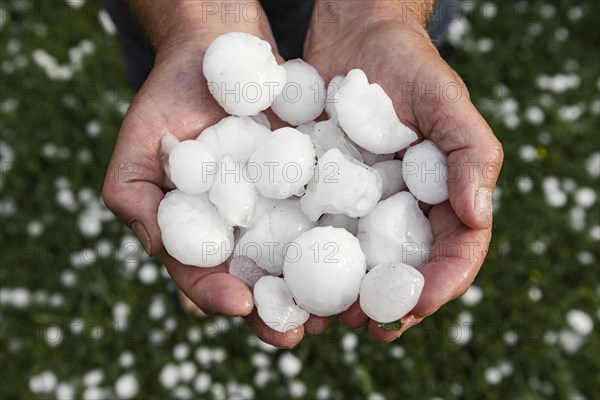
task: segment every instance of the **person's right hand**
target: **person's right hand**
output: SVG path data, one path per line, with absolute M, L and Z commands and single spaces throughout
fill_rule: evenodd
M 214 124 L 227 115 L 210 94 L 202 70 L 203 54 L 208 44 L 222 32 L 211 31 L 208 35 L 170 42 L 158 49 L 154 68 L 147 80 L 134 99 L 123 121 L 104 184 L 103 197 L 106 206 L 134 231 L 148 253 L 153 256 L 161 255 L 169 273 L 178 288 L 204 312 L 234 316 L 244 316 L 261 340 L 280 347 L 293 347 L 302 339 L 305 329 L 301 326 L 284 334 L 269 329 L 260 319 L 254 309 L 252 292 L 242 281 L 229 274 L 226 266 L 222 265 L 212 268 L 201 268 L 184 265 L 168 255 L 163 246 L 157 219 L 157 211 L 164 194 L 164 172 L 161 166 L 160 155 L 161 139 L 165 133 L 171 133 L 180 140 L 195 139 L 202 130 Z M 306 324 L 308 333 L 319 333 L 324 327 L 319 318 L 314 317 Z M 271 33 L 257 32 L 249 29 L 248 32 L 269 41 L 276 51 L 276 45 Z

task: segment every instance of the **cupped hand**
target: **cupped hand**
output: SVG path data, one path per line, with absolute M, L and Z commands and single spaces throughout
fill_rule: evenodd
M 420 137 L 430 139 L 448 155 L 448 178 L 449 200 L 430 208 L 428 215 L 436 239 L 428 262 L 420 270 L 425 278 L 425 285 L 418 303 L 412 311 L 401 320 L 401 330 L 391 331 L 382 328 L 364 314 L 357 303 L 339 317 L 349 327 L 358 327 L 368 323 L 370 333 L 378 340 L 387 341 L 395 339 L 407 329 L 433 313 L 447 302 L 464 294 L 476 276 L 484 260 L 491 237 L 492 211 L 492 195 L 503 158 L 502 147 L 485 121 L 470 101 L 467 89 L 460 78 L 439 55 L 422 26 L 416 22 L 408 21 L 401 16 L 386 16 L 370 18 L 366 13 L 360 13 L 354 20 L 350 14 L 342 14 L 338 23 L 324 24 L 312 23 L 305 47 L 305 60 L 315 66 L 326 81 L 355 68 L 363 69 L 371 82 L 380 84 L 392 99 L 397 113 L 401 121 L 419 133 Z
M 209 93 L 206 81 L 202 73 L 202 59 L 205 48 L 199 39 L 168 44 L 157 53 L 155 65 L 149 77 L 134 99 L 122 123 L 103 188 L 103 198 L 107 207 L 134 231 L 150 256 L 161 255 L 169 273 L 179 289 L 204 312 L 234 316 L 244 316 L 260 338 L 276 346 L 291 347 L 300 341 L 304 333 L 304 327 L 282 334 L 269 329 L 258 317 L 254 308 L 252 292 L 242 281 L 230 275 L 224 265 L 211 268 L 201 268 L 184 265 L 167 254 L 163 246 L 157 219 L 158 205 L 165 195 L 164 176 L 160 158 L 160 143 L 164 134 L 171 133 L 180 140 L 195 139 L 202 130 L 218 122 L 226 114 Z M 276 50 L 272 36 L 249 32 L 266 38 Z M 307 326 L 319 325 L 319 318 L 312 318 Z M 309 327 L 306 332 L 316 331 Z M 203 42 L 210 42 L 204 36 Z

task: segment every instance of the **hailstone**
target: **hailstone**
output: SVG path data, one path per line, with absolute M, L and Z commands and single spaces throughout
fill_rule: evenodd
M 440 203 L 448 199 L 448 184 L 447 157 L 431 140 L 426 140 L 418 144 L 408 148 L 403 158 L 403 176 L 407 186 L 413 195 L 419 200 L 432 205 Z
M 362 249 L 366 257 L 368 267 L 371 268 L 378 264 L 402 262 L 418 268 L 426 263 L 434 239 L 430 223 L 418 206 L 417 200 L 408 192 L 400 192 L 379 203 L 369 215 L 359 219 L 357 237 L 360 241 Z
M 337 228 L 343 228 L 354 235 L 356 235 L 358 230 L 358 218 L 354 218 L 343 214 L 325 214 L 318 220 L 318 225 L 322 227 L 331 226 Z
M 201 267 L 213 267 L 223 263 L 230 255 L 233 249 L 233 228 L 222 220 L 217 210 L 210 202 L 206 194 L 194 195 L 187 194 L 178 190 L 173 190 L 165 195 L 159 206 L 157 217 L 164 246 L 168 253 L 183 264 Z
M 198 136 L 197 141 L 207 144 L 211 149 L 215 157 L 215 161 L 220 161 L 224 155 L 230 155 L 233 159 L 245 164 L 253 152 L 270 138 L 271 134 L 270 129 L 259 123 L 249 117 L 242 117 L 230 116 L 223 119 L 216 124 L 206 129 Z
M 170 178 L 177 188 L 183 192 L 190 194 L 198 194 L 206 192 L 212 187 L 218 168 L 214 155 L 210 147 L 203 143 L 192 140 L 186 140 L 174 145 L 169 154 L 169 162 Z
M 360 287 L 360 307 L 371 319 L 381 323 L 388 323 L 398 321 L 414 308 L 421 294 L 424 284 L 424 277 L 419 271 L 407 264 L 399 262 L 387 264 L 380 264 L 371 269 L 363 278 Z
M 366 272 L 365 258 L 357 238 L 344 229 L 329 227 L 316 227 L 304 233 L 294 240 L 293 245 L 288 247 L 283 268 L 284 279 L 296 302 L 302 309 L 319 316 L 327 316 L 337 314 L 348 309 L 357 298 L 361 280 Z
M 209 193 L 209 199 L 217 208 L 222 218 L 228 223 L 233 226 L 248 227 L 253 219 L 257 200 L 257 195 L 254 183 L 247 181 L 246 166 L 236 161 L 228 155 L 225 155 L 219 164 L 219 168 L 217 176 Z
M 169 161 L 169 155 L 172 150 L 180 141 L 173 134 L 167 133 L 162 137 L 161 142 L 160 158 L 164 173 L 164 181 L 163 186 L 169 189 L 175 189 L 176 187 L 174 183 L 172 182 L 171 177 Z
M 313 176 L 316 153 L 310 137 L 292 128 L 285 127 L 274 131 L 269 140 L 257 149 L 251 156 L 248 163 L 248 174 L 255 183 L 257 188 L 263 196 L 276 199 L 284 199 L 303 191 L 304 187 Z
M 251 259 L 243 256 L 237 257 L 233 256 L 229 261 L 228 270 L 230 274 L 243 281 L 248 287 L 253 288 L 258 280 L 264 276 L 268 275 L 267 271 L 257 266 L 255 262 Z
M 343 154 L 362 162 L 362 156 L 354 144 L 350 141 L 339 127 L 331 120 L 315 123 L 312 130 L 309 134 L 315 146 L 318 158 L 320 157 L 329 150 L 334 148 L 340 150 Z
M 381 178 L 375 170 L 343 154 L 338 149 L 330 149 L 319 159 L 317 170 L 314 178 L 309 181 L 306 193 L 300 200 L 303 211 L 311 221 L 317 221 L 323 213 L 336 214 L 342 213 L 352 217 L 361 217 L 371 212 L 381 197 L 382 183 Z
M 282 64 L 286 72 L 287 81 L 282 92 L 276 96 L 271 108 L 280 119 L 293 125 L 300 125 L 313 120 L 319 116 L 323 111 L 326 93 L 324 82 L 320 75 L 314 67 L 300 59 L 287 61 Z
M 240 116 L 253 116 L 270 107 L 276 96 L 281 93 L 286 82 L 286 73 L 284 68 L 278 65 L 269 43 L 250 34 L 241 32 L 230 32 L 217 37 L 206 50 L 203 61 L 203 73 L 207 80 L 209 90 L 215 99 L 225 110 L 228 114 Z
M 283 269 L 285 250 L 299 235 L 315 226 L 301 211 L 298 199 L 294 198 L 281 200 L 259 198 L 256 208 L 256 214 L 252 226 L 244 233 L 235 247 L 234 257 L 247 257 L 253 260 L 260 267 L 272 275 L 279 275 Z
M 335 99 L 335 95 L 338 91 L 345 76 L 337 75 L 332 78 L 328 85 L 327 89 L 327 93 L 325 103 L 325 110 L 330 119 L 337 124 L 338 122 L 338 118 L 335 105 L 337 101 Z
M 398 160 L 388 160 L 379 162 L 373 165 L 373 167 L 380 175 L 382 179 L 382 195 L 381 199 L 384 200 L 397 193 L 405 187 L 405 184 L 402 173 L 402 161 Z
M 291 293 L 282 278 L 266 276 L 257 281 L 253 289 L 254 298 L 254 302 L 258 312 L 259 316 L 267 326 L 276 331 L 281 332 L 285 332 L 291 329 L 295 329 L 304 324 L 308 319 L 310 314 L 295 304 Z
M 394 153 L 407 147 L 417 139 L 417 134 L 400 122 L 393 105 L 392 101 L 378 84 L 370 84 L 364 72 L 358 68 L 349 72 L 342 82 L 340 88 L 334 97 L 336 101 L 335 106 L 341 127 L 355 143 L 367 150 L 376 154 L 383 154 Z

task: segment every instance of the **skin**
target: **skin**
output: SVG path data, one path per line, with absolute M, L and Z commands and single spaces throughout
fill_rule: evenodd
M 430 209 L 429 214 L 436 240 L 431 261 L 421 269 L 426 282 L 420 301 L 412 312 L 403 319 L 402 331 L 385 331 L 363 313 L 357 303 L 340 316 L 343 323 L 354 328 L 367 324 L 374 339 L 385 341 L 392 340 L 449 301 L 463 294 L 472 282 L 482 264 L 491 235 L 491 195 L 502 160 L 502 149 L 489 127 L 468 99 L 468 92 L 459 77 L 441 58 L 429 40 L 423 26 L 431 2 L 373 1 L 367 2 L 317 2 L 305 46 L 305 60 L 316 67 L 326 81 L 353 68 L 363 68 L 371 82 L 379 83 L 393 99 L 399 118 L 423 137 L 431 139 L 448 155 L 448 164 L 457 166 L 460 176 L 449 181 L 450 200 Z M 149 77 L 134 99 L 121 127 L 104 185 L 103 198 L 107 207 L 134 231 L 150 255 L 161 255 L 171 277 L 184 296 L 204 312 L 244 317 L 260 339 L 279 347 L 294 347 L 305 334 L 317 334 L 325 330 L 330 320 L 313 315 L 303 327 L 283 333 L 272 331 L 261 321 L 253 307 L 252 293 L 243 282 L 228 274 L 225 266 L 206 268 L 190 267 L 177 262 L 164 251 L 156 218 L 158 206 L 163 197 L 163 172 L 160 161 L 160 140 L 165 133 L 172 133 L 180 140 L 193 139 L 205 128 L 217 122 L 226 115 L 208 93 L 202 70 L 202 57 L 210 42 L 220 34 L 233 31 L 248 32 L 270 42 L 279 63 L 284 61 L 276 53 L 275 41 L 265 17 L 253 22 L 228 18 L 224 23 L 220 14 L 207 15 L 204 2 L 180 0 L 161 1 L 129 0 L 156 51 L 155 65 Z M 462 95 L 457 101 L 412 89 L 436 83 L 443 87 L 457 87 Z M 490 172 L 471 163 L 496 166 Z M 274 130 L 282 123 L 271 118 Z M 256 1 L 245 2 L 261 8 Z M 483 203 L 476 203 L 476 192 Z

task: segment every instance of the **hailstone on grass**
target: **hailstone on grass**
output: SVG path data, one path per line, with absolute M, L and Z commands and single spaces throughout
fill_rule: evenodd
M 248 173 L 255 182 L 257 188 L 263 196 L 275 199 L 284 199 L 302 192 L 304 187 L 313 175 L 316 153 L 310 137 L 292 128 L 285 127 L 274 131 L 268 141 L 261 146 L 251 155 L 248 165 Z
M 192 140 L 185 140 L 174 145 L 169 154 L 169 167 L 171 179 L 178 189 L 185 193 L 192 194 L 198 194 L 206 192 L 212 187 L 218 167 L 210 147 L 203 143 Z
M 203 65 L 203 73 L 207 80 L 209 90 L 215 99 L 225 110 L 228 114 L 240 116 L 253 116 L 270 107 L 275 97 L 281 93 L 286 82 L 286 73 L 284 68 L 278 65 L 269 43 L 250 34 L 241 32 L 230 32 L 217 37 L 208 47 L 204 56 Z
M 323 112 L 326 92 L 324 81 L 314 67 L 300 59 L 287 61 L 282 64 L 286 72 L 287 81 L 282 92 L 276 96 L 271 108 L 280 119 L 293 125 L 300 125 L 312 121 L 316 118 Z
M 388 323 L 398 321 L 414 308 L 421 294 L 424 284 L 424 277 L 419 271 L 409 265 L 399 262 L 386 264 L 380 264 L 371 269 L 363 278 L 360 287 L 360 308 L 373 320 L 382 323 Z
M 235 160 L 245 164 L 253 152 L 270 138 L 271 132 L 269 128 L 249 117 L 242 117 L 230 116 L 223 119 L 216 124 L 206 129 L 198 136 L 197 141 L 207 144 L 211 149 L 217 162 L 221 160 L 224 155 L 229 155 Z
M 164 246 L 170 255 L 183 264 L 201 267 L 214 267 L 224 262 L 230 255 L 233 249 L 233 228 L 222 220 L 217 210 L 210 202 L 206 194 L 194 195 L 187 194 L 178 190 L 173 190 L 165 195 L 159 206 L 157 217 Z
M 400 192 L 379 203 L 369 215 L 359 219 L 357 237 L 360 241 L 362 249 L 366 257 L 368 267 L 371 268 L 378 264 L 387 263 L 403 262 L 417 268 L 421 267 L 427 261 L 434 238 L 429 221 L 420 209 L 415 198 L 409 192 Z
M 405 187 L 405 183 L 402 174 L 402 161 L 398 160 L 388 160 L 379 162 L 373 165 L 373 167 L 380 175 L 382 179 L 382 195 L 381 199 L 384 200 L 397 193 Z
M 284 279 L 296 302 L 302 309 L 319 316 L 327 316 L 336 314 L 348 309 L 357 298 L 361 281 L 366 271 L 365 258 L 357 238 L 344 229 L 329 227 L 316 227 L 304 233 L 294 240 L 294 245 L 288 247 L 283 268 Z
M 400 122 L 393 105 L 392 101 L 378 84 L 370 84 L 364 72 L 358 68 L 349 72 L 341 83 L 339 90 L 334 97 L 336 101 L 335 106 L 340 126 L 356 144 L 375 154 L 387 154 L 396 152 L 407 147 L 417 139 L 417 134 Z
M 305 323 L 310 316 L 308 312 L 296 305 L 290 291 L 282 278 L 269 276 L 265 276 L 257 281 L 253 289 L 254 298 L 254 302 L 260 317 L 265 324 L 275 331 L 282 332 L 297 328 Z
M 283 267 L 286 247 L 304 232 L 314 227 L 315 223 L 310 221 L 302 212 L 300 208 L 299 200 L 295 198 L 279 200 L 259 198 L 256 210 L 256 214 L 252 226 L 243 235 L 235 247 L 234 258 L 241 257 L 247 257 L 253 260 L 260 267 L 272 275 L 279 275 Z
M 236 161 L 228 155 L 225 155 L 219 164 L 219 168 L 217 176 L 209 193 L 209 199 L 217 208 L 222 218 L 228 223 L 233 226 L 248 227 L 253 219 L 256 205 L 257 197 L 256 189 L 254 184 L 246 179 L 246 166 Z
M 403 167 L 402 174 L 407 186 L 413 195 L 419 200 L 432 205 L 440 203 L 448 199 L 448 183 L 447 158 L 432 141 L 426 140 L 418 144 L 410 147 L 406 152 L 403 158 Z
M 341 213 L 352 217 L 361 217 L 371 212 L 381 197 L 382 183 L 381 178 L 375 170 L 343 154 L 337 149 L 330 149 L 319 160 L 315 177 L 309 181 L 306 194 L 299 200 L 303 211 L 311 221 L 317 221 L 323 213 L 335 214 Z

